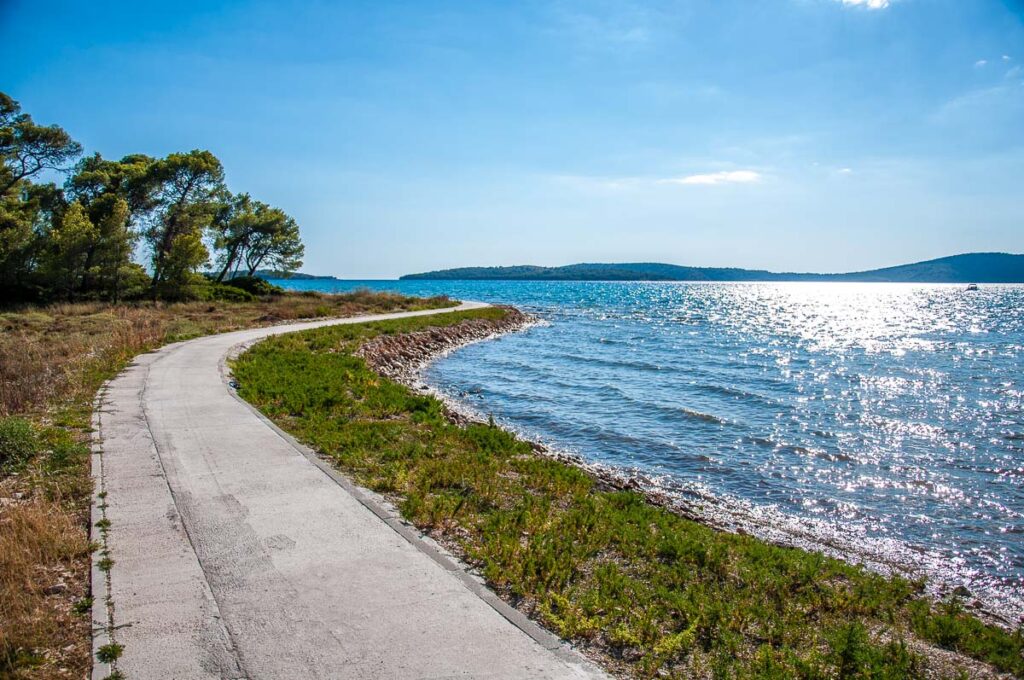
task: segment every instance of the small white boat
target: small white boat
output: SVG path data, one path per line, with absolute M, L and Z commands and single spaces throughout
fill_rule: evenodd
M 966 290 L 969 291 L 976 291 L 979 289 L 977 284 L 972 283 L 967 286 Z

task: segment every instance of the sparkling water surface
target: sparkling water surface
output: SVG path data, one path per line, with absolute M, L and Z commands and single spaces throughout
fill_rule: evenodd
M 443 393 L 531 437 L 599 464 L 640 471 L 712 514 L 718 510 L 736 524 L 777 540 L 823 549 L 872 564 L 924 570 L 939 593 L 961 585 L 989 609 L 1016 623 L 1024 610 L 1024 286 L 985 286 L 973 293 L 958 285 L 815 283 L 641 283 L 629 282 L 287 281 L 288 287 L 334 291 L 363 287 L 513 304 L 548 322 L 525 332 L 466 347 L 431 365 L 425 378 Z

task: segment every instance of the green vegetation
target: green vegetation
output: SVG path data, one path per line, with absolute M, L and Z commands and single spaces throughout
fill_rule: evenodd
M 33 454 L 37 453 L 40 447 L 37 435 L 30 422 L 22 418 L 2 418 L 0 422 L 0 472 L 7 473 L 12 472 L 27 461 Z
M 261 265 L 289 273 L 301 266 L 304 248 L 294 218 L 245 194 L 233 195 L 227 190 L 222 164 L 211 152 L 202 150 L 170 154 L 161 160 L 136 153 L 115 161 L 93 154 L 72 165 L 83 149 L 61 127 L 39 125 L 10 97 L 0 92 L 0 303 L 90 300 L 118 301 L 145 297 L 168 300 L 209 299 L 247 299 L 229 287 L 239 273 L 250 277 Z M 64 186 L 33 182 L 48 172 L 65 174 Z M 139 248 L 148 255 L 148 270 L 132 258 Z M 201 272 L 211 261 L 211 250 L 217 271 L 204 276 Z
M 123 651 L 123 646 L 116 643 L 110 643 L 100 647 L 97 651 L 96 656 L 98 661 L 105 663 L 112 663 L 120 657 Z
M 85 616 L 90 614 L 94 603 L 94 598 L 90 596 L 78 600 L 73 606 L 72 611 L 76 614 Z
M 241 395 L 310 445 L 327 454 L 360 483 L 395 498 L 405 516 L 450 546 L 481 570 L 492 588 L 563 636 L 603 654 L 613 668 L 642 678 L 664 673 L 680 677 L 916 678 L 926 671 L 951 676 L 958 671 L 931 656 L 921 641 L 985 661 L 1004 671 L 1024 675 L 1024 637 L 979 622 L 951 603 L 936 605 L 922 598 L 921 584 L 881 576 L 818 554 L 770 545 L 751 537 L 719 532 L 652 505 L 636 493 L 607 491 L 580 469 L 535 454 L 528 443 L 489 425 L 452 426 L 445 418 L 441 403 L 375 374 L 352 352 L 369 337 L 453 324 L 469 318 L 498 318 L 501 309 L 366 324 L 331 327 L 267 339 L 239 358 L 234 368 Z

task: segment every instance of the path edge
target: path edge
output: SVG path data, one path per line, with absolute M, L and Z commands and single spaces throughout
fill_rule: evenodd
M 90 612 L 91 622 L 91 675 L 91 680 L 103 680 L 113 673 L 112 663 L 100 661 L 97 655 L 101 647 L 113 642 L 111 601 L 108 580 L 109 572 L 100 569 L 97 555 L 106 549 L 104 538 L 97 525 L 104 517 L 105 491 L 103 471 L 102 426 L 102 410 L 107 389 L 110 381 L 106 380 L 101 385 L 94 397 L 90 439 L 90 475 L 93 482 L 90 503 L 89 536 L 90 548 L 97 548 L 90 556 L 90 595 L 93 599 Z

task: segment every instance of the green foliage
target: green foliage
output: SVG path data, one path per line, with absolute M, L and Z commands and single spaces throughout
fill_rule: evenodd
M 158 159 L 135 153 L 115 162 L 94 154 L 81 160 L 73 169 L 68 167 L 82 149 L 61 127 L 36 125 L 14 100 L 0 92 L 0 302 L 98 299 L 116 301 L 140 297 L 147 289 L 152 297 L 169 300 L 214 299 L 249 301 L 252 296 L 208 288 L 198 273 L 212 259 L 207 244 L 213 245 L 221 279 L 243 265 L 250 276 L 260 264 L 290 272 L 301 265 L 303 247 L 296 222 L 284 212 L 244 195 L 233 197 L 227 192 L 221 162 L 209 151 L 195 150 Z M 45 169 L 70 173 L 63 187 L 32 184 L 33 178 Z M 141 240 L 149 255 L 152 277 L 133 257 Z M 246 288 L 253 295 L 270 294 Z
M 281 295 L 285 292 L 283 288 L 276 286 L 261 278 L 250 276 L 241 276 L 226 280 L 224 284 L 231 287 L 238 288 L 251 294 L 260 297 L 272 295 Z
M 103 663 L 111 663 L 117 660 L 121 655 L 124 649 L 123 645 L 116 643 L 109 643 L 102 646 L 97 650 L 96 655 L 97 660 Z
M 218 282 L 238 272 L 240 267 L 244 266 L 246 276 L 251 278 L 261 265 L 273 267 L 281 271 L 290 272 L 301 266 L 304 248 L 299 237 L 298 224 L 283 211 L 251 198 L 248 194 L 239 194 L 224 203 L 214 222 L 212 230 L 215 235 L 215 245 L 220 252 L 218 259 Z
M 1008 636 L 1000 630 L 987 625 L 965 612 L 959 599 L 954 597 L 936 605 L 923 601 L 914 602 L 911 608 L 911 620 L 912 628 L 916 634 L 945 648 L 955 650 L 973 657 L 987 659 L 999 668 L 1012 671 L 1018 675 L 1024 675 L 1024 629 L 1018 628 L 1014 635 Z
M 63 472 L 80 462 L 82 458 L 88 456 L 88 448 L 74 439 L 67 430 L 60 427 L 36 427 L 27 419 L 16 416 L 0 417 L 0 476 L 21 470 L 28 462 L 37 457 L 42 459 L 37 463 L 41 471 L 55 475 Z
M 103 159 L 98 153 L 85 158 L 76 166 L 74 174 L 67 181 L 65 188 L 68 195 L 90 206 L 96 201 L 113 195 L 124 199 L 128 206 L 130 219 L 134 221 L 156 207 L 155 193 L 158 186 L 152 170 L 155 159 L 142 154 L 131 154 L 117 161 Z M 91 215 L 95 221 L 97 215 Z
M 245 353 L 233 367 L 241 395 L 306 442 L 329 455 L 364 486 L 399 497 L 402 513 L 418 526 L 445 537 L 479 568 L 493 588 L 525 607 L 562 636 L 599 649 L 645 678 L 662 672 L 673 676 L 894 678 L 922 676 L 922 658 L 900 640 L 915 636 L 986 661 L 1010 673 L 1024 673 L 1021 638 L 956 611 L 933 611 L 916 583 L 884 577 L 818 554 L 770 545 L 751 537 L 716 531 L 650 504 L 636 493 L 603 491 L 580 469 L 533 454 L 530 446 L 505 431 L 485 425 L 455 426 L 444 420 L 441 403 L 374 374 L 353 352 L 365 338 L 451 324 L 467 318 L 493 318 L 502 311 L 494 309 L 366 324 L 337 326 L 270 338 Z
M 216 283 L 204 283 L 194 289 L 193 297 L 202 300 L 222 300 L 232 302 L 250 302 L 255 300 L 256 298 L 253 294 L 242 288 L 226 284 Z
M 73 609 L 74 613 L 83 616 L 90 615 L 94 601 L 94 597 L 88 596 L 79 600 L 74 604 Z
M 11 299 L 29 297 L 26 278 L 31 270 L 31 261 L 35 239 L 33 226 L 38 208 L 20 197 L 0 196 L 0 285 Z
M 154 276 L 153 287 L 155 297 L 171 300 L 183 300 L 196 298 L 201 287 L 205 285 L 205 280 L 196 271 L 208 260 L 208 252 L 202 240 L 201 232 L 191 229 L 171 238 L 167 247 L 160 258 L 159 276 Z
M 0 418 L 0 475 L 7 474 L 16 470 L 41 450 L 40 438 L 29 421 L 19 417 Z
M 50 230 L 43 264 L 43 273 L 52 282 L 52 286 L 58 297 L 72 300 L 76 291 L 80 290 L 89 273 L 91 256 L 97 244 L 99 232 L 86 213 L 84 207 L 76 201 L 68 207 L 54 222 Z
M 154 296 L 183 299 L 188 296 L 188 289 L 194 282 L 192 277 L 210 256 L 203 241 L 203 235 L 213 222 L 219 208 L 218 200 L 225 192 L 223 169 L 219 160 L 209 151 L 195 150 L 187 153 L 173 153 L 151 165 L 149 175 L 157 186 L 155 204 L 149 227 L 144 233 L 145 242 L 152 254 Z
M 15 189 L 19 183 L 32 177 L 45 170 L 60 170 L 81 153 L 81 146 L 70 137 L 66 131 L 56 125 L 42 126 L 35 123 L 29 114 L 21 112 L 20 105 L 6 94 L 0 92 L 0 196 Z

